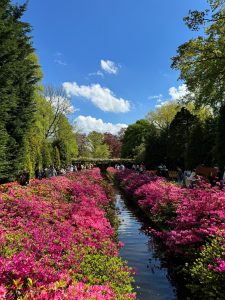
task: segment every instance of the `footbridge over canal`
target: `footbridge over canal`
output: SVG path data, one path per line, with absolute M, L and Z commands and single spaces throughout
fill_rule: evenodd
M 100 168 L 102 170 L 100 171 L 105 171 L 108 167 L 112 166 L 113 167 L 117 164 L 121 165 L 122 164 L 126 167 L 131 168 L 132 164 L 136 163 L 135 162 L 135 160 L 131 159 L 115 158 L 111 159 L 91 158 L 80 158 L 78 159 L 73 159 L 72 163 L 78 165 L 82 165 L 92 164 L 95 166 Z

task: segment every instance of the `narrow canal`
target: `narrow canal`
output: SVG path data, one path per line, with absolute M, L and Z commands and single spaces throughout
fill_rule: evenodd
M 160 260 L 157 256 L 151 238 L 143 229 L 143 222 L 136 214 L 133 207 L 127 205 L 125 200 L 119 190 L 115 188 L 116 202 L 116 206 L 118 210 L 118 215 L 120 220 L 120 224 L 118 232 L 120 241 L 124 242 L 124 246 L 120 251 L 120 255 L 124 260 L 128 261 L 128 265 L 136 269 L 135 283 L 134 287 L 137 294 L 137 300 L 175 300 L 177 299 L 175 290 L 168 278 L 167 273 L 167 269 L 161 266 Z

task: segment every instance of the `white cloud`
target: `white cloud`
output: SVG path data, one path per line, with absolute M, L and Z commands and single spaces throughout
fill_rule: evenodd
M 107 73 L 116 75 L 118 72 L 119 68 L 117 64 L 112 61 L 108 60 L 101 60 L 101 66 L 102 70 L 106 72 Z
M 77 129 L 87 134 L 92 131 L 96 131 L 102 133 L 108 132 L 113 134 L 115 135 L 123 128 L 127 128 L 128 125 L 124 124 L 119 124 L 121 123 L 116 124 L 108 123 L 104 123 L 102 119 L 97 119 L 93 117 L 89 116 L 83 116 L 81 115 L 77 117 L 74 122 Z
M 54 62 L 60 65 L 66 66 L 67 64 L 67 63 L 59 59 L 55 59 Z
M 101 70 L 97 70 L 99 71 L 89 73 L 88 76 L 99 76 L 104 77 L 105 72 L 106 73 L 116 75 L 118 73 L 119 69 L 121 66 L 112 61 L 108 60 L 101 60 L 100 62 Z
M 161 103 L 163 100 L 163 95 L 162 94 L 158 94 L 160 95 L 150 96 L 147 98 L 150 100 L 155 100 L 158 102 L 156 103 Z
M 92 103 L 103 111 L 109 112 L 113 112 L 117 113 L 122 112 L 128 112 L 130 109 L 130 103 L 129 101 L 122 98 L 116 98 L 112 91 L 110 89 L 103 87 L 102 88 L 100 84 L 93 84 L 89 86 L 81 85 L 80 87 L 76 82 L 70 83 L 72 82 L 65 82 L 64 81 L 63 86 L 67 94 L 71 96 L 78 96 L 83 97 L 91 101 Z
M 64 66 L 68 65 L 67 64 L 63 58 L 63 54 L 59 52 L 58 51 L 55 55 L 56 59 L 55 57 L 54 62 L 60 65 Z
M 169 89 L 169 95 L 171 96 L 171 100 L 180 100 L 184 97 L 189 93 L 187 88 L 186 84 L 181 84 L 183 85 L 178 86 L 178 88 L 172 87 Z
M 99 69 L 97 72 L 93 72 L 88 74 L 88 76 L 99 76 L 104 77 L 103 71 L 102 73 Z
M 189 92 L 186 84 L 181 84 L 183 85 L 179 85 L 178 88 L 174 87 L 169 88 L 168 94 L 169 92 L 170 97 L 169 99 L 165 99 L 163 95 L 161 94 L 155 96 L 151 96 L 147 98 L 150 99 L 156 100 L 157 104 L 156 103 L 155 107 L 158 108 L 170 102 L 170 101 L 174 101 L 185 100 L 185 98 L 187 95 L 193 98 L 194 94 Z

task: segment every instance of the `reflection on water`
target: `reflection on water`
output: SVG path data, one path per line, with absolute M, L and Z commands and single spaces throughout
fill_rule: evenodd
M 155 257 L 154 247 L 154 243 L 151 242 L 151 237 L 145 234 L 143 230 L 141 230 L 143 224 L 135 215 L 133 211 L 126 206 L 119 191 L 116 191 L 116 205 L 119 211 L 119 218 L 121 222 L 118 232 L 119 234 L 119 240 L 124 243 L 124 247 L 120 250 L 120 254 L 123 258 L 123 259 L 128 261 L 129 266 L 134 267 L 136 271 L 135 291 L 137 292 L 137 298 L 140 300 L 176 300 L 176 293 L 167 277 L 167 269 L 162 267 L 160 264 L 160 260 Z

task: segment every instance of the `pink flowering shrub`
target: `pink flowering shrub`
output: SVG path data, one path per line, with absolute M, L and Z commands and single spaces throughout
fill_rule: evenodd
M 192 281 L 190 287 L 194 294 L 200 298 L 205 299 L 224 299 L 224 292 L 225 270 L 225 237 L 224 232 L 220 232 L 220 233 L 204 246 L 199 256 L 192 265 L 186 265 L 186 269 L 187 273 L 191 276 Z
M 225 261 L 225 191 L 221 191 L 218 187 L 211 188 L 209 184 L 202 179 L 194 189 L 190 189 L 182 188 L 173 183 L 168 182 L 161 178 L 148 174 L 139 174 L 130 170 L 120 171 L 117 170 L 114 174 L 121 186 L 128 195 L 133 197 L 138 205 L 146 212 L 155 223 L 159 230 L 149 229 L 153 234 L 162 240 L 171 256 L 180 254 L 184 261 L 188 261 L 186 268 L 188 275 L 190 275 L 193 281 L 190 285 L 193 292 L 197 295 L 197 299 L 224 299 Z M 110 168 L 107 172 L 111 172 Z M 199 289 L 200 293 L 198 296 Z
M 131 285 L 132 280 L 131 271 L 118 256 L 118 246 L 114 239 L 115 231 L 106 217 L 107 209 L 111 202 L 104 189 L 104 185 L 98 169 L 94 169 L 66 176 L 54 177 L 50 179 L 35 180 L 27 187 L 21 187 L 15 183 L 6 185 L 0 187 L 0 299 L 91 299 L 135 299 Z
M 157 235 L 162 238 L 169 250 L 173 253 L 183 253 L 191 246 L 198 247 L 206 242 L 207 238 L 218 231 L 225 229 L 225 192 L 221 191 L 217 188 L 211 189 L 208 184 L 202 181 L 197 189 L 190 189 L 182 188 L 173 183 L 165 181 L 165 179 L 154 176 L 148 176 L 145 174 L 139 174 L 129 170 L 118 171 L 114 174 L 121 183 L 121 185 L 128 194 L 133 196 L 138 201 L 138 205 L 144 209 L 156 224 L 161 226 L 163 232 L 158 232 Z

